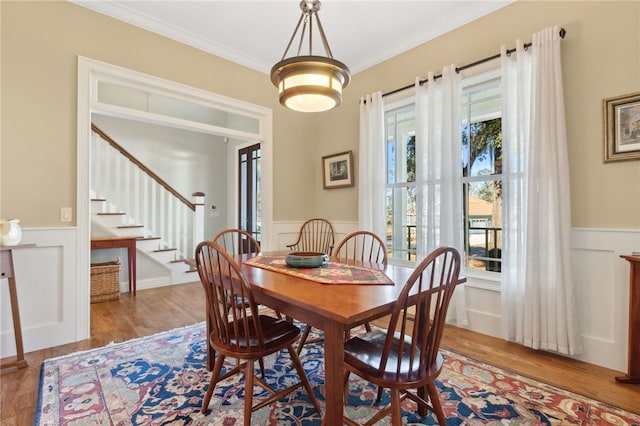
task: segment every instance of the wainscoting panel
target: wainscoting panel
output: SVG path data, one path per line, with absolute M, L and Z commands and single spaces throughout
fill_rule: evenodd
M 77 251 L 77 230 L 73 228 L 23 229 L 23 242 L 37 244 L 36 248 L 20 250 L 15 252 L 15 265 L 25 350 L 26 352 L 88 338 L 89 315 L 88 288 L 79 288 L 78 277 L 88 277 L 89 271 L 78 271 L 78 259 L 82 254 Z M 574 358 L 621 371 L 627 371 L 627 356 L 629 293 L 629 264 L 619 256 L 640 250 L 640 230 L 590 229 L 573 229 L 572 234 L 572 265 L 576 291 L 578 315 L 584 352 Z M 482 333 L 501 337 L 500 289 L 470 280 L 465 289 L 467 315 L 470 329 Z M 5 358 L 16 353 L 7 287 L 4 279 L 0 291 L 0 357 Z M 296 241 L 298 230 L 304 221 L 272 223 L 272 241 L 278 245 L 267 250 L 285 250 L 286 245 Z M 349 233 L 357 229 L 356 222 L 333 222 L 336 234 L 336 244 Z
M 629 302 L 629 262 L 619 257 L 640 251 L 640 230 L 590 229 L 574 229 L 572 233 L 572 267 L 577 298 L 578 314 L 584 353 L 575 357 L 591 363 L 626 372 L 627 367 Z
M 28 352 L 80 340 L 89 336 L 79 336 L 77 325 L 80 319 L 87 316 L 78 311 L 78 298 L 88 293 L 77 290 L 76 261 L 76 228 L 42 228 L 40 229 L 23 229 L 22 244 L 36 244 L 35 248 L 27 248 L 14 251 L 14 267 L 22 328 L 24 351 Z M 1 282 L 0 303 L 1 307 L 0 324 L 0 357 L 4 358 L 15 355 L 16 351 L 8 289 L 6 279 Z
M 620 371 L 627 371 L 627 358 L 629 293 L 629 265 L 620 255 L 640 251 L 640 230 L 592 229 L 577 229 L 572 229 L 572 269 L 579 326 L 583 347 L 583 353 L 572 357 L 584 361 Z M 474 286 L 474 281 L 471 277 L 465 289 L 467 314 L 469 319 L 469 329 L 496 337 L 501 337 L 501 296 L 499 290 Z

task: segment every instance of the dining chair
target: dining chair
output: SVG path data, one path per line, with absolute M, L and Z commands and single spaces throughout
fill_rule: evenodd
M 386 246 L 382 239 L 374 233 L 368 231 L 360 230 L 347 235 L 338 245 L 334 251 L 332 256 L 338 258 L 342 261 L 357 261 L 366 262 L 379 265 L 386 267 L 387 263 L 387 255 Z M 312 328 L 311 326 L 306 325 L 299 343 L 297 349 L 299 355 L 303 347 L 307 343 L 319 341 L 322 339 L 315 339 L 309 342 L 308 337 Z M 370 323 L 365 323 L 366 331 L 371 331 Z M 349 337 L 349 332 L 347 331 L 346 337 Z
M 261 253 L 261 247 L 257 241 L 249 232 L 238 229 L 226 229 L 217 234 L 212 241 L 219 245 L 228 253 L 232 256 L 247 254 L 252 254 L 257 255 Z M 260 368 L 263 378 L 264 376 L 264 363 L 263 358 L 259 359 Z M 209 346 L 208 351 L 208 355 L 211 355 L 211 361 L 215 357 L 215 353 L 212 353 L 211 347 Z M 277 311 L 275 311 L 278 318 L 281 318 L 281 314 Z M 239 302 L 236 306 L 243 306 Z
M 211 240 L 219 245 L 228 253 L 232 256 L 243 255 L 257 255 L 261 253 L 261 249 L 260 245 L 254 237 L 249 232 L 238 229 L 228 229 L 222 231 Z M 281 314 L 277 311 L 274 313 L 280 318 Z
M 297 241 L 286 246 L 292 251 L 301 252 L 319 252 L 331 255 L 334 246 L 335 238 L 333 227 L 331 223 L 327 220 L 322 218 L 312 218 L 303 223 L 298 234 Z M 303 347 L 307 340 L 312 327 L 307 324 L 304 329 L 304 332 L 297 346 L 297 353 L 300 354 Z M 321 339 L 313 339 L 314 342 L 319 341 Z
M 345 389 L 347 389 L 349 374 L 353 373 L 381 388 L 388 388 L 391 392 L 391 405 L 380 410 L 365 424 L 370 425 L 391 414 L 392 425 L 402 425 L 401 402 L 408 397 L 417 404 L 421 416 L 426 415 L 429 410 L 435 413 L 438 423 L 444 426 L 446 421 L 435 382 L 442 369 L 443 358 L 439 350 L 440 342 L 445 323 L 448 306 L 458 281 L 460 269 L 460 255 L 456 249 L 449 247 L 440 247 L 431 252 L 416 268 L 405 284 L 392 310 L 388 330 L 378 329 L 352 338 L 345 342 L 344 364 L 345 372 Z M 358 425 L 352 420 L 345 416 L 345 422 L 351 425 Z
M 377 264 L 387 266 L 387 253 L 386 246 L 382 239 L 374 233 L 368 231 L 360 230 L 347 235 L 337 246 L 333 253 L 333 256 L 348 261 L 352 260 Z
M 333 249 L 335 238 L 332 224 L 327 219 L 317 218 L 313 218 L 305 222 L 301 227 L 296 242 L 286 246 L 293 251 L 316 252 L 324 253 L 330 255 Z
M 321 413 L 320 406 L 314 394 L 299 358 L 292 346 L 299 338 L 300 329 L 287 321 L 273 317 L 259 314 L 251 289 L 234 258 L 219 245 L 212 241 L 203 241 L 196 247 L 196 263 L 201 282 L 205 290 L 208 313 L 212 326 L 208 339 L 217 353 L 210 383 L 200 411 L 205 414 L 217 384 L 238 373 L 242 373 L 245 377 L 244 388 L 244 426 L 251 426 L 251 412 L 281 398 L 303 385 L 316 412 Z M 255 374 L 254 365 L 255 361 L 280 351 L 286 347 L 292 362 L 301 381 L 284 389 L 275 390 Z M 254 384 L 266 390 L 270 395 L 255 405 L 253 400 Z M 226 357 L 232 357 L 242 361 L 224 375 L 220 375 Z

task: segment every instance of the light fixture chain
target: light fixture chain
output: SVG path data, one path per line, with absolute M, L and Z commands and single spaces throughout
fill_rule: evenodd
M 313 55 L 312 47 L 313 29 L 313 11 L 310 11 L 309 14 L 309 55 Z
M 302 49 L 303 44 L 308 22 L 308 15 L 305 14 L 305 17 L 303 27 L 301 32 L 300 37 L 297 54 L 297 56 L 300 56 Z
M 330 48 L 326 38 L 325 33 L 318 14 L 316 13 L 315 17 L 317 22 L 319 31 L 325 50 L 325 51 L 330 58 L 333 58 L 333 56 Z
M 305 13 L 302 13 L 298 21 L 295 29 L 285 50 L 281 60 L 284 60 L 294 40 L 301 23 L 305 17 Z M 300 46 L 298 50 L 298 56 L 300 51 L 300 50 Z M 303 32 L 304 34 L 304 29 Z

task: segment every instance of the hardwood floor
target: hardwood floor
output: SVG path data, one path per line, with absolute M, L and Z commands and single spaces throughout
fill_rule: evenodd
M 0 371 L 0 425 L 13 425 L 20 426 L 33 424 L 37 401 L 41 363 L 46 359 L 84 350 L 103 346 L 111 342 L 118 342 L 204 321 L 205 313 L 204 293 L 200 282 L 186 284 L 138 291 L 135 298 L 124 292 L 119 300 L 93 304 L 91 306 L 91 338 L 83 341 L 28 353 L 25 356 L 29 366 L 23 369 L 9 369 Z
M 525 376 L 605 402 L 640 414 L 640 385 L 618 384 L 613 377 L 623 375 L 621 372 L 564 357 L 543 351 L 538 351 L 499 339 L 476 333 L 456 327 L 447 327 L 443 335 L 441 346 L 451 350 Z
M 204 293 L 200 284 L 196 283 L 139 291 L 135 298 L 124 293 L 119 300 L 91 305 L 91 338 L 83 341 L 29 353 L 25 355 L 30 367 L 20 370 L 8 369 L 0 371 L 0 425 L 32 425 L 36 407 L 41 363 L 46 359 L 106 345 L 112 341 L 118 342 L 204 321 Z M 443 337 L 442 346 L 454 351 L 533 378 L 636 412 L 640 413 L 640 385 L 623 385 L 615 382 L 614 378 L 619 372 L 540 351 L 536 351 L 498 339 L 479 334 L 455 327 L 447 327 Z

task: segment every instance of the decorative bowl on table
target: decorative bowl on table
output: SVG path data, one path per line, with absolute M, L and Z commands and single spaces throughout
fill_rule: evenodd
M 319 252 L 293 252 L 286 255 L 285 258 L 286 264 L 291 267 L 300 268 L 314 268 L 319 267 L 328 262 L 329 258 L 327 254 Z

